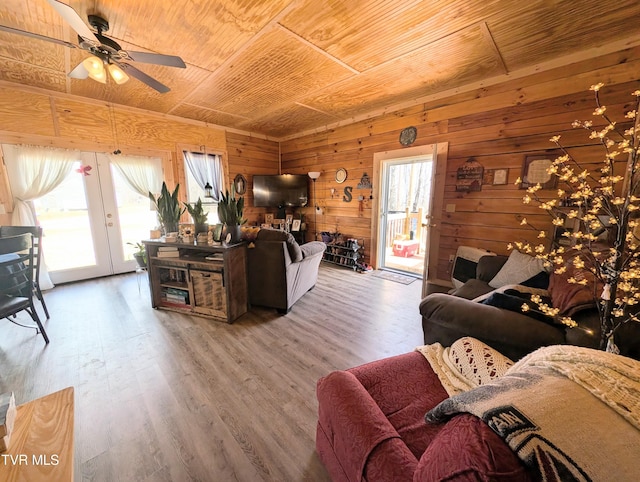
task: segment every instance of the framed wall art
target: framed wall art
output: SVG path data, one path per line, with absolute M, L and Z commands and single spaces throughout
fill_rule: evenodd
M 525 189 L 540 184 L 543 189 L 554 189 L 557 185 L 557 176 L 549 173 L 548 168 L 552 166 L 553 160 L 557 157 L 558 153 L 549 153 L 551 154 L 535 155 L 526 156 L 523 165 L 520 188 Z
M 503 185 L 507 184 L 508 178 L 508 168 L 503 168 L 501 169 L 485 169 L 483 176 L 483 184 L 496 185 Z
M 238 195 L 243 195 L 246 193 L 247 185 L 247 181 L 245 177 L 241 174 L 237 174 L 234 179 L 234 184 L 235 190 Z

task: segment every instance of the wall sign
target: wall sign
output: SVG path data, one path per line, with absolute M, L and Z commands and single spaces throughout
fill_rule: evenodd
M 461 192 L 468 192 L 481 191 L 482 187 L 484 167 L 473 158 L 469 158 L 462 166 L 458 168 L 456 178 L 456 191 Z
M 360 182 L 357 186 L 357 189 L 371 189 L 372 187 L 370 178 L 366 172 L 362 175 Z

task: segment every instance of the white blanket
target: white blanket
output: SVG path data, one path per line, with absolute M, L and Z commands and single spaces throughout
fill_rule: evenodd
M 480 417 L 499 435 L 503 438 L 527 466 L 544 481 L 640 481 L 640 362 L 621 356 L 590 349 L 563 345 L 542 348 L 527 356 L 510 368 L 505 375 L 487 384 L 445 400 L 426 415 L 427 422 L 442 422 L 457 413 L 468 412 Z

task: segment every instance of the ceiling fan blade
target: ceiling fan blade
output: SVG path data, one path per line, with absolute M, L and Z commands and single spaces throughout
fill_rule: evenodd
M 126 55 L 130 60 L 138 62 L 167 66 L 171 67 L 186 68 L 186 65 L 180 57 L 176 56 L 145 52 L 131 51 L 120 51 L 121 54 L 126 52 Z
M 46 36 L 14 28 L 6 26 L 0 25 L 0 31 L 3 31 L 16 34 L 22 35 L 41 40 L 47 41 L 71 48 L 77 48 L 77 46 L 69 42 Z
M 135 78 L 161 93 L 168 93 L 171 89 L 138 69 L 132 65 L 118 62 L 113 62 L 117 65 L 124 70 L 130 75 Z
M 96 46 L 100 44 L 99 40 L 73 8 L 57 0 L 46 0 L 63 18 L 82 38 L 90 42 L 95 43 Z
M 83 62 L 80 62 L 72 71 L 67 74 L 68 77 L 78 79 L 85 79 L 89 76 L 89 72 L 87 70 L 84 66 Z

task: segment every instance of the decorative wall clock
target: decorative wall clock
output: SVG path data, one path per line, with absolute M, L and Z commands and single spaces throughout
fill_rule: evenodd
M 416 139 L 417 135 L 417 129 L 413 125 L 402 130 L 400 134 L 399 140 L 400 144 L 404 146 L 408 146 L 414 143 Z
M 341 168 L 337 170 L 335 175 L 335 179 L 337 183 L 343 183 L 347 178 L 347 171 L 343 168 Z

